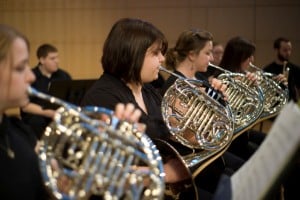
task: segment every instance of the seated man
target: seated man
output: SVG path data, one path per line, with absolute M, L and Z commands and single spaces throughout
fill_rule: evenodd
M 30 85 L 41 92 L 48 94 L 49 85 L 52 81 L 57 80 L 71 80 L 71 76 L 65 71 L 59 68 L 59 64 L 58 51 L 55 47 L 49 44 L 43 44 L 38 48 L 37 53 L 37 57 L 39 61 L 37 66 L 32 69 L 32 70 L 36 77 L 36 80 Z M 48 109 L 44 109 L 43 105 L 47 104 L 43 100 L 35 98 L 31 98 L 29 104 L 25 106 L 21 109 L 21 117 L 23 121 L 34 129 L 35 133 L 39 140 L 42 135 L 45 128 L 51 120 L 54 115 L 54 110 Z

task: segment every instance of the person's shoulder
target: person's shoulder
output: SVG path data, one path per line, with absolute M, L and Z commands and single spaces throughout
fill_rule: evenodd
M 146 97 L 151 98 L 152 98 L 158 103 L 160 103 L 162 98 L 161 91 L 161 89 L 155 88 L 151 83 L 147 83 L 143 85 L 143 90 L 148 94 L 150 94 Z
M 97 84 L 100 86 L 107 88 L 117 88 L 124 87 L 125 85 L 125 83 L 116 77 L 107 73 L 103 73 L 97 81 Z
M 70 74 L 70 73 L 63 69 L 59 68 L 56 73 L 57 74 L 64 77 L 66 79 L 72 79 L 71 75 Z
M 143 86 L 144 89 L 148 91 L 156 91 L 156 88 L 150 83 L 145 83 Z
M 170 87 L 174 84 L 177 79 L 177 77 L 172 75 L 170 75 L 165 82 L 162 87 L 162 90 L 161 91 L 163 96 L 164 94 L 168 89 Z
M 297 70 L 299 70 L 300 69 L 300 65 L 290 62 L 289 61 L 288 66 L 289 66 L 296 69 Z
M 264 69 L 274 66 L 274 64 L 277 64 L 273 61 L 263 66 L 262 69 Z
M 262 67 L 262 69 L 263 71 L 275 74 L 279 74 L 282 69 L 282 66 L 279 65 L 274 61 Z
M 91 95 L 91 96 L 99 94 L 99 95 L 112 94 L 110 95 L 115 94 L 124 93 L 122 92 L 126 90 L 123 88 L 126 88 L 124 83 L 122 83 L 122 81 L 116 78 L 115 77 L 105 73 L 103 73 L 100 77 L 100 78 L 96 80 L 92 86 L 90 87 L 86 93 L 87 95 Z M 102 92 L 99 92 L 100 91 Z
M 290 73 L 289 74 L 293 76 L 298 79 L 298 78 L 300 75 L 300 66 L 293 63 L 289 63 L 288 66 L 290 69 Z

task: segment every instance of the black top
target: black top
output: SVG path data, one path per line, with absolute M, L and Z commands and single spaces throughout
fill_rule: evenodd
M 161 94 L 164 95 L 168 89 L 170 87 L 174 84 L 177 79 L 177 77 L 173 75 L 170 75 L 166 81 L 165 81 L 164 85 L 163 85 L 161 90 Z M 184 78 L 186 77 L 180 72 L 175 70 L 174 73 Z
M 173 75 L 170 75 L 162 87 L 161 94 L 164 95 L 168 88 L 172 86 L 177 79 L 177 77 Z M 199 72 L 196 72 L 195 76 L 197 80 L 200 80 L 203 84 L 203 86 L 208 87 L 210 87 L 210 85 L 208 81 L 208 78 L 203 74 Z M 185 75 L 180 72 L 176 70 L 173 72 L 183 78 L 186 78 Z
M 224 105 L 226 104 L 224 100 L 223 95 L 219 92 L 212 88 L 208 81 L 208 79 L 203 75 L 197 72 L 196 77 L 200 84 L 201 85 L 204 87 L 207 94 L 208 95 L 212 98 L 219 101 L 222 105 Z M 168 79 L 165 82 L 161 90 L 162 97 L 165 94 L 169 87 L 170 87 L 174 84 L 178 77 L 174 76 L 175 75 L 170 75 Z M 186 78 L 182 73 L 176 70 L 173 72 L 183 78 Z
M 135 100 L 134 96 L 131 91 L 126 84 L 122 81 L 106 73 L 104 73 L 86 93 L 81 103 L 81 106 L 95 106 L 104 107 L 109 109 L 114 110 L 117 103 L 132 103 L 138 108 L 140 107 Z M 156 91 L 154 87 L 150 84 L 144 84 L 142 88 L 142 93 L 146 108 L 147 108 L 148 114 L 146 114 L 141 108 L 142 114 L 140 121 L 141 123 L 145 123 L 147 127 L 146 131 L 147 135 L 151 138 L 168 138 L 170 135 L 167 128 L 164 123 L 160 109 L 161 105 L 161 97 Z
M 0 146 L 1 144 L 0 153 L 0 199 L 18 200 L 23 199 L 37 200 L 46 199 L 46 191 L 42 180 L 37 157 L 34 148 L 36 143 L 36 139 L 30 130 L 23 122 L 16 118 L 8 117 L 4 117 L 2 123 L 0 123 Z M 7 151 L 7 147 L 10 147 L 14 153 L 14 158 L 8 156 Z
M 208 65 L 207 70 L 206 72 L 196 72 L 196 78 L 201 80 L 204 79 L 208 79 L 210 76 L 214 76 L 216 72 L 217 69 L 213 67 L 210 65 Z
M 32 70 L 36 77 L 36 80 L 31 86 L 40 91 L 46 93 L 48 93 L 49 88 L 49 84 L 53 81 L 62 80 L 71 80 L 71 76 L 65 71 L 61 69 L 59 69 L 51 75 L 51 77 L 44 76 L 41 72 L 38 65 L 32 69 Z
M 50 84 L 52 81 L 67 80 L 71 80 L 71 76 L 65 71 L 61 69 L 59 69 L 51 75 L 51 77 L 44 76 L 41 72 L 38 66 L 37 66 L 32 69 L 32 70 L 36 77 L 36 81 L 35 82 L 31 84 L 31 86 L 41 92 L 48 94 Z M 27 124 L 31 126 L 35 132 L 38 138 L 40 138 L 45 128 L 49 123 L 52 119 L 45 117 L 28 113 L 26 113 L 21 110 L 21 116 L 23 121 Z M 34 97 L 30 97 L 30 102 L 35 103 L 43 107 L 49 104 L 49 102 L 45 102 L 44 100 Z
M 294 100 L 296 103 L 299 99 L 300 83 L 300 67 L 294 67 L 290 69 L 289 73 L 288 84 L 289 88 L 289 92 L 290 98 Z
M 278 65 L 275 61 L 269 64 L 264 67 L 263 66 L 263 70 L 266 72 L 269 72 L 276 75 L 281 74 L 282 74 L 283 70 L 283 65 L 279 64 Z M 295 67 L 295 65 L 291 63 L 289 63 L 288 62 L 287 67 L 291 68 Z
M 300 82 L 299 84 L 300 74 L 300 67 L 292 63 L 288 62 L 287 66 L 285 67 L 289 67 L 290 71 L 289 72 L 288 79 L 288 83 L 289 95 L 290 99 L 292 99 L 296 100 L 297 98 L 297 94 L 296 88 L 300 88 Z M 273 62 L 263 68 L 264 71 L 272 73 L 276 75 L 281 74 L 282 74 L 283 70 L 283 65 L 280 65 L 275 62 Z

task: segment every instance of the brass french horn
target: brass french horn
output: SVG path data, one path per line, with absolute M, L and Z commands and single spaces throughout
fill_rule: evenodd
M 262 121 L 269 118 L 276 116 L 280 112 L 284 105 L 288 102 L 289 98 L 289 94 L 288 87 L 284 85 L 277 82 L 273 79 L 276 76 L 273 74 L 268 72 L 264 72 L 262 69 L 250 63 L 250 67 L 254 69 L 254 73 L 256 74 L 258 83 L 262 89 L 264 97 L 264 108 L 259 120 L 257 121 Z M 285 70 L 284 72 L 287 77 L 289 69 L 284 66 Z
M 234 127 L 231 111 L 228 104 L 219 97 L 217 92 L 208 85 L 198 80 L 191 80 L 180 76 L 160 66 L 160 70 L 161 70 L 177 77 L 177 79 L 173 85 L 167 89 L 163 97 L 161 105 L 162 114 L 164 121 L 173 137 L 176 141 L 191 150 L 186 153 L 179 152 L 183 161 L 188 169 L 189 169 L 193 177 L 197 176 L 203 168 L 203 164 L 208 165 L 210 158 L 217 158 L 221 153 L 227 149 L 232 139 Z
M 227 96 L 229 104 L 232 110 L 234 117 L 235 126 L 234 135 L 234 139 L 257 123 L 257 121 L 260 117 L 263 111 L 264 107 L 264 97 L 263 92 L 259 85 L 251 81 L 247 78 L 245 74 L 232 72 L 210 63 L 209 65 L 222 72 L 217 78 L 223 82 L 227 87 L 225 92 Z
M 162 199 L 164 194 L 165 187 L 163 165 L 159 152 L 153 142 L 144 133 L 137 131 L 134 125 L 124 121 L 119 120 L 113 116 L 113 112 L 104 108 L 94 107 L 87 109 L 78 107 L 51 96 L 40 92 L 31 87 L 27 90 L 30 95 L 43 99 L 60 106 L 57 110 L 54 119 L 48 126 L 42 139 L 38 154 L 40 162 L 40 166 L 45 184 L 52 191 L 54 196 L 58 199 L 87 199 L 93 195 L 100 196 L 107 200 L 116 199 Z M 138 166 L 145 166 L 142 170 Z

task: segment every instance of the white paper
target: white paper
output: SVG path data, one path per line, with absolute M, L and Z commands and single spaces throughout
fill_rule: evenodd
M 273 125 L 265 140 L 251 158 L 231 177 L 232 195 L 232 200 L 253 200 L 262 199 L 271 187 L 275 180 L 288 164 L 292 156 L 295 152 L 300 144 L 300 110 L 296 103 L 291 101 L 283 108 Z

